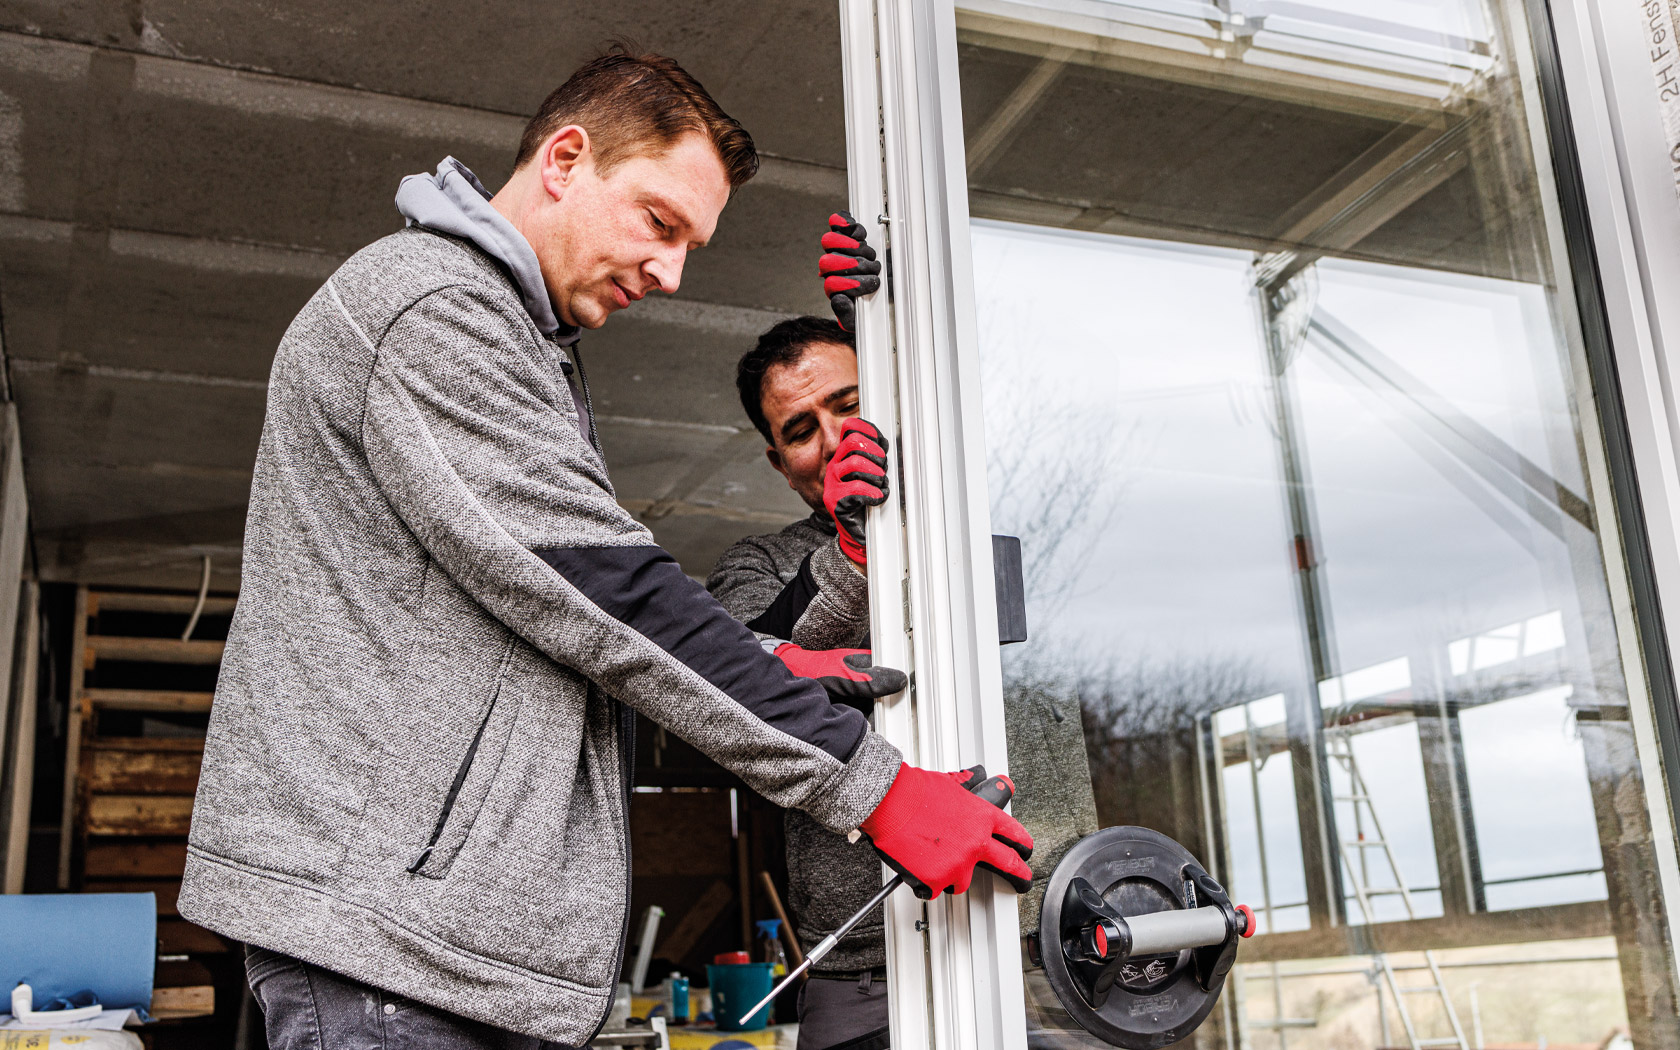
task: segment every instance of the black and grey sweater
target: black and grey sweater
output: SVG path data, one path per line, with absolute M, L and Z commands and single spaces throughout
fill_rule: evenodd
M 808 649 L 865 647 L 868 631 L 867 579 L 840 551 L 833 522 L 820 511 L 775 533 L 744 538 L 725 551 L 707 581 L 707 587 L 727 610 L 763 637 L 789 641 Z M 854 844 L 796 810 L 787 811 L 785 825 L 790 906 L 799 941 L 807 951 L 864 905 L 883 883 L 881 860 L 865 843 Z M 851 973 L 885 966 L 884 918 L 878 907 L 812 970 L 818 975 Z
M 727 610 L 763 636 L 790 640 L 808 649 L 868 647 L 867 581 L 839 551 L 832 522 L 820 511 L 773 534 L 747 537 L 726 550 L 706 584 Z M 1057 863 L 1080 838 L 1097 830 L 1098 824 L 1078 701 L 1006 682 L 1004 699 L 1010 772 L 1018 790 L 1011 810 L 1035 838 L 1033 889 L 1019 902 L 1022 935 L 1036 931 L 1045 883 Z M 808 948 L 836 929 L 879 888 L 882 868 L 873 850 L 830 832 L 805 814 L 790 810 L 785 821 L 789 894 L 800 942 Z M 879 908 L 814 969 L 819 973 L 849 973 L 885 964 L 884 925 Z
M 620 966 L 629 896 L 630 707 L 684 738 L 778 804 L 803 809 L 837 832 L 856 826 L 883 798 L 902 759 L 855 711 L 832 705 L 818 684 L 796 678 L 679 567 L 615 501 L 604 460 L 569 380 L 568 336 L 551 313 L 535 255 L 466 170 L 451 161 L 398 194 L 412 227 L 372 243 L 339 268 L 292 322 L 275 356 L 246 527 L 241 595 L 216 689 L 178 908 L 191 921 L 444 1010 L 567 1045 L 584 1045 L 607 1016 Z

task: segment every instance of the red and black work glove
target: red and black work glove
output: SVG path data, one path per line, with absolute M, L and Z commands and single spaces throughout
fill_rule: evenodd
M 867 715 L 872 712 L 875 700 L 904 690 L 908 683 L 907 676 L 897 669 L 873 665 L 871 650 L 864 649 L 806 650 L 789 642 L 777 647 L 774 652 L 795 676 L 819 681 L 833 702 L 858 709 Z
M 855 331 L 856 297 L 873 293 L 880 287 L 882 268 L 875 251 L 867 242 L 865 229 L 848 212 L 840 211 L 829 216 L 829 232 L 824 234 L 821 241 L 824 252 L 819 263 L 819 270 L 824 279 L 824 292 L 829 296 L 831 307 L 841 327 L 847 331 Z
M 902 764 L 899 773 L 880 804 L 858 827 L 887 864 L 905 878 L 919 899 L 932 899 L 942 892 L 963 893 L 970 887 L 975 866 L 982 866 L 1000 875 L 1022 894 L 1031 888 L 1033 873 L 1024 861 L 1031 856 L 1034 841 L 1017 820 L 969 790 L 977 778 L 984 779 L 983 771 L 936 772 Z
M 842 425 L 840 441 L 824 473 L 823 503 L 836 526 L 839 545 L 846 556 L 860 566 L 867 566 L 865 520 L 868 508 L 883 504 L 888 496 L 887 457 L 888 441 L 874 425 L 860 418 L 850 418 Z

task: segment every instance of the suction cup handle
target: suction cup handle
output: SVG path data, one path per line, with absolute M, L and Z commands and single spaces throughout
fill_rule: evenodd
M 1137 956 L 1161 954 L 1192 948 L 1221 944 L 1234 932 L 1231 928 L 1224 909 L 1216 906 L 1206 906 L 1193 909 L 1166 911 L 1130 916 L 1125 919 L 1131 934 L 1131 955 Z

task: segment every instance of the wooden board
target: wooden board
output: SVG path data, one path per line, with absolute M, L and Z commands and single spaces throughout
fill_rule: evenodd
M 89 596 L 88 614 L 93 617 L 103 611 L 146 612 L 190 615 L 197 604 L 197 595 L 92 591 Z M 233 611 L 236 602 L 233 597 L 207 596 L 202 611 L 203 615 L 226 615 Z
M 154 894 L 157 904 L 157 914 L 160 919 L 179 916 L 177 902 L 180 889 L 180 883 L 178 879 L 149 879 L 87 880 L 83 891 L 91 893 L 122 893 L 149 892 Z
M 86 830 L 89 835 L 185 835 L 189 829 L 193 802 L 192 796 L 123 794 L 119 795 L 93 795 L 89 797 Z
M 632 795 L 630 807 L 631 852 L 637 877 L 672 875 L 699 878 L 706 876 L 728 877 L 734 872 L 733 855 L 735 846 L 731 823 L 731 806 L 729 792 L 722 790 L 641 792 Z
M 72 882 L 72 859 L 75 846 L 81 837 L 77 829 L 79 765 L 81 758 L 84 721 L 83 710 L 86 655 L 84 649 L 88 623 L 87 606 L 89 595 L 88 588 L 78 587 L 73 628 L 70 691 L 63 783 L 57 888 L 67 892 Z
M 88 635 L 84 647 L 84 667 L 91 667 L 98 661 L 121 661 L 208 665 L 219 664 L 226 643 L 218 640 L 195 640 L 183 641 L 178 638 L 136 637 L 101 635 Z
M 184 954 L 224 954 L 229 951 L 229 943 L 214 932 L 182 919 L 160 919 L 157 926 L 157 952 L 160 956 Z
M 91 878 L 180 878 L 184 870 L 186 855 L 186 842 L 138 842 L 102 841 L 90 843 L 87 849 L 85 868 L 86 875 Z
M 157 964 L 151 1013 L 158 1020 L 208 1016 L 214 1013 L 215 999 L 211 974 L 204 965 L 195 961 L 180 962 L 161 962 Z
M 656 947 L 656 954 L 663 958 L 680 959 L 687 954 L 712 923 L 735 898 L 728 883 L 720 879 L 712 882 L 700 896 L 696 903 L 684 911 L 675 926 L 663 935 Z
M 202 752 L 204 743 L 203 736 L 161 737 L 112 737 L 91 737 L 87 743 L 86 748 L 127 751 L 173 751 Z
M 111 749 L 90 747 L 84 759 L 84 774 L 89 790 L 96 795 L 191 795 L 196 791 L 203 754 L 198 750 Z
M 204 713 L 210 710 L 213 694 L 209 692 L 200 692 L 136 689 L 88 688 L 83 691 L 84 696 L 95 709 L 174 713 Z

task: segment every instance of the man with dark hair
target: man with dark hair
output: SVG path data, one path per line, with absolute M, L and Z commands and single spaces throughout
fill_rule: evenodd
M 652 291 L 676 292 L 687 252 L 706 244 L 732 191 L 757 168 L 751 139 L 671 60 L 617 50 L 585 66 L 543 105 L 510 180 L 493 196 L 455 159 L 403 181 L 396 202 L 409 227 L 364 248 L 339 268 L 292 322 L 275 356 L 245 535 L 242 591 L 220 672 L 178 906 L 183 916 L 251 945 L 246 971 L 275 1050 L 348 1047 L 485 1048 L 587 1043 L 605 1022 L 621 966 L 629 896 L 627 817 L 634 711 L 683 737 L 778 804 L 803 810 L 831 831 L 859 830 L 923 897 L 966 890 L 978 864 L 1030 886 L 1030 840 L 1016 821 L 965 791 L 966 776 L 914 769 L 853 710 L 833 705 L 817 685 L 794 676 L 677 565 L 614 500 L 575 349 L 579 334 Z
M 776 533 L 744 538 L 725 551 L 707 581 L 708 590 L 797 674 L 822 680 L 832 698 L 869 714 L 876 699 L 905 687 L 901 672 L 870 666 L 866 547 L 860 514 L 847 512 L 886 500 L 886 440 L 873 425 L 859 418 L 858 372 L 853 334 L 832 320 L 800 316 L 774 325 L 737 364 L 737 386 L 743 409 L 767 442 L 766 458 L 813 512 Z M 800 995 L 800 1050 L 883 1050 L 889 1044 L 883 916 L 877 908 L 814 968 Z M 797 935 L 808 951 L 868 901 L 880 883 L 880 858 L 861 843 L 856 844 L 792 808 L 784 820 L 790 903 Z M 855 284 L 834 296 L 836 315 L 849 321 L 854 315 L 851 299 L 863 286 Z M 836 231 L 849 227 L 854 246 L 863 245 L 863 232 L 841 212 L 831 220 Z M 825 259 L 824 273 L 841 268 Z
M 886 496 L 885 439 L 873 425 L 858 417 L 858 371 L 852 326 L 856 298 L 879 288 L 881 268 L 861 226 L 843 211 L 831 216 L 819 269 L 838 320 L 799 316 L 771 327 L 737 365 L 737 387 L 744 411 L 767 441 L 766 458 L 814 512 L 776 533 L 747 537 L 724 551 L 706 584 L 728 611 L 748 625 L 798 675 L 819 679 L 835 700 L 869 714 L 875 701 L 905 686 L 901 672 L 870 666 L 866 545 L 857 504 L 878 505 Z M 1005 691 L 1005 725 L 1011 776 L 1018 789 L 1013 811 L 1039 841 L 1033 870 L 1046 875 L 1073 844 L 1097 828 L 1081 722 L 1033 691 Z M 887 1050 L 889 1042 L 883 915 L 877 908 L 817 965 L 800 993 L 799 1050 Z M 868 902 L 879 879 L 880 860 L 876 853 L 790 808 L 785 821 L 789 899 L 798 938 L 809 950 Z M 1021 901 L 1020 933 L 1026 937 L 1036 932 L 1042 895 L 1035 885 Z

